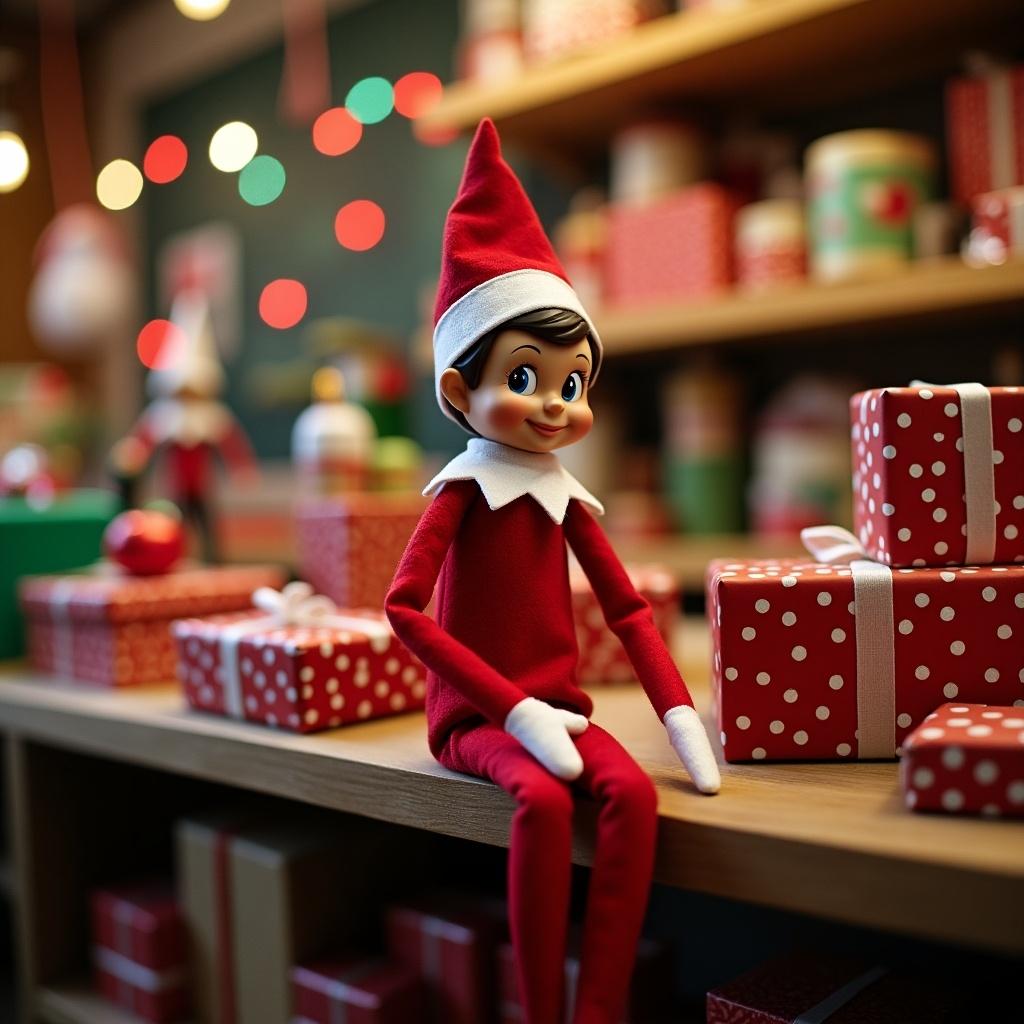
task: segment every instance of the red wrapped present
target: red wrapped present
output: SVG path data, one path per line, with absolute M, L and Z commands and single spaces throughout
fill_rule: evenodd
M 368 493 L 302 501 L 296 509 L 296 537 L 300 576 L 341 607 L 382 609 L 387 591 L 399 561 L 428 500 L 416 494 Z
M 1024 255 L 1024 185 L 979 194 L 972 202 L 972 227 L 965 251 L 965 259 L 973 265 L 1000 265 L 1010 258 Z
M 928 810 L 991 816 L 1024 817 L 1024 699 L 1018 699 L 1015 706 L 947 703 L 933 712 L 904 742 L 900 767 L 901 782 L 907 807 L 916 810 Z
M 729 288 L 733 280 L 733 220 L 738 204 L 730 192 L 718 184 L 701 183 L 643 205 L 614 204 L 609 208 L 606 274 L 605 278 L 608 305 L 636 305 L 709 296 Z
M 851 398 L 855 532 L 870 557 L 896 567 L 1024 562 L 1024 388 L 962 384 L 946 387 L 927 385 L 866 391 Z
M 725 985 L 707 993 L 707 1024 L 797 1024 L 814 1021 L 836 1024 L 940 1024 L 957 1019 L 962 1000 L 934 980 L 871 965 L 852 958 L 815 953 L 790 955 L 766 962 Z
M 1024 566 L 1009 566 L 896 570 L 867 560 L 835 565 L 780 559 L 773 562 L 712 562 L 708 571 L 708 606 L 714 642 L 713 683 L 724 752 L 728 761 L 802 759 L 890 758 L 912 729 L 946 699 L 1013 703 L 1024 679 Z
M 505 937 L 505 925 L 499 914 L 484 906 L 436 907 L 432 905 L 392 907 L 387 914 L 386 925 L 388 948 L 392 958 L 414 970 L 425 982 L 429 993 L 430 1018 L 438 1024 L 478 1024 L 494 1019 L 496 957 L 499 944 Z
M 948 82 L 946 94 L 946 112 L 951 184 L 954 198 L 967 205 L 979 193 L 1024 183 L 1024 66 L 1018 65 L 1007 68 L 993 68 L 982 74 L 958 78 Z
M 179 655 L 178 672 L 189 704 L 197 709 L 305 733 L 423 708 L 426 686 L 422 664 L 396 639 L 383 613 L 363 610 L 340 613 L 326 598 L 314 597 L 308 583 L 291 583 L 280 593 L 266 588 L 253 596 L 261 611 L 176 621 L 171 628 Z
M 661 1024 L 669 1018 L 668 1009 L 672 1004 L 673 974 L 667 947 L 651 940 L 641 939 L 638 945 L 627 1008 L 620 1024 Z M 499 952 L 500 1024 L 519 1024 L 526 1019 L 520 996 L 513 946 L 504 943 Z M 575 1008 L 575 997 L 580 967 L 578 948 L 579 938 L 575 935 L 571 943 L 572 952 L 565 959 L 565 1024 L 571 1024 Z
M 250 607 L 252 592 L 262 586 L 280 586 L 284 573 L 270 566 L 198 568 L 145 577 L 125 575 L 104 565 L 100 571 L 75 575 L 28 577 L 21 582 L 21 598 L 27 622 L 30 657 L 36 669 L 80 680 L 118 686 L 173 680 L 177 661 L 169 626 L 172 620 L 187 615 L 205 615 Z
M 636 674 L 621 643 L 608 626 L 594 592 L 582 571 L 574 567 L 570 575 L 574 616 L 579 654 L 577 668 L 577 677 L 581 685 L 588 686 L 636 680 Z M 651 605 L 656 626 L 667 645 L 672 646 L 674 632 L 679 619 L 679 586 L 669 570 L 656 566 L 633 566 L 627 570 L 632 582 L 639 592 Z
M 665 13 L 668 5 L 665 0 L 525 0 L 522 10 L 523 49 L 529 61 L 551 60 L 585 48 L 605 44 L 626 33 L 645 21 Z
M 293 968 L 291 974 L 294 997 L 294 1010 L 299 1021 L 310 1024 L 335 1024 L 338 1020 L 348 1024 L 406 1024 L 423 1019 L 424 986 L 416 974 L 407 968 L 378 959 L 372 960 L 348 957 L 323 960 Z
M 91 898 L 93 951 L 96 985 L 103 996 L 137 1016 L 153 1022 L 174 1022 L 182 1019 L 190 1009 L 190 997 L 187 974 L 188 949 L 185 925 L 170 882 L 148 882 L 95 890 Z

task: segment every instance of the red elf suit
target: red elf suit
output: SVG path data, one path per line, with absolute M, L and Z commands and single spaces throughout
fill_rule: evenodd
M 588 721 L 593 702 L 575 681 L 577 656 L 566 551 L 571 547 L 593 587 L 610 626 L 623 642 L 647 694 L 700 789 L 713 793 L 718 787 L 717 767 L 689 694 L 653 622 L 649 605 L 637 593 L 593 515 L 604 509 L 549 451 L 532 453 L 477 436 L 424 490 L 435 496 L 408 545 L 385 603 L 395 633 L 428 667 L 427 712 L 429 748 L 445 767 L 494 780 L 516 799 L 509 853 L 509 911 L 523 1003 L 528 1024 L 555 1024 L 562 1020 L 564 963 L 570 890 L 572 785 L 601 803 L 584 930 L 573 1024 L 618 1024 L 623 1011 L 651 879 L 657 819 L 655 790 L 648 777 L 612 735 Z M 440 391 L 440 375 L 485 334 L 522 313 L 551 308 L 571 310 L 586 320 L 597 359 L 600 340 L 556 258 L 528 199 L 501 155 L 495 128 L 484 120 L 471 146 L 460 190 L 446 224 L 434 343 L 439 402 L 446 415 L 453 416 Z M 436 621 L 423 613 L 436 585 Z

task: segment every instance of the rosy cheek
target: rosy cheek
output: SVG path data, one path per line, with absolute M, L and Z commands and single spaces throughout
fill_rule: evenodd
M 530 410 L 530 403 L 528 398 L 516 395 L 504 388 L 492 393 L 489 398 L 485 415 L 489 423 L 500 430 L 515 427 L 522 423 L 528 417 Z

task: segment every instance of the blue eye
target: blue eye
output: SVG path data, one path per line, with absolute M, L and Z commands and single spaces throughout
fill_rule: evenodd
M 509 389 L 516 394 L 527 396 L 534 394 L 537 386 L 537 374 L 533 367 L 523 364 L 512 370 L 507 379 Z
M 582 375 L 578 372 L 573 371 L 566 379 L 562 386 L 561 396 L 565 401 L 570 403 L 575 402 L 582 396 L 584 388 Z

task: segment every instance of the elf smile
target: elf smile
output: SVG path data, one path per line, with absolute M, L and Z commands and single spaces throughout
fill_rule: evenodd
M 531 420 L 527 419 L 527 423 L 535 430 L 543 436 L 548 437 L 556 436 L 560 432 L 568 427 L 568 423 L 558 426 L 537 423 Z

